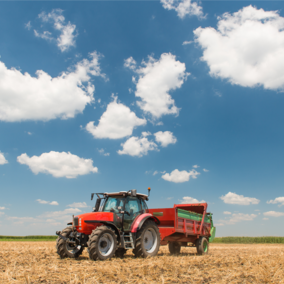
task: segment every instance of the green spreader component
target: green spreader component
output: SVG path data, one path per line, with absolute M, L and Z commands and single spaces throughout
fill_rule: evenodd
M 209 238 L 209 242 L 213 242 L 214 238 L 215 238 L 216 228 L 217 227 L 212 227 L 210 231 L 211 236 Z
M 178 208 L 178 217 L 192 220 L 196 221 L 200 221 L 201 222 L 202 220 L 202 216 L 203 218 L 202 214 L 197 213 L 190 211 L 188 211 L 181 209 Z M 209 223 L 211 222 L 211 220 L 209 216 L 205 215 L 204 222 Z

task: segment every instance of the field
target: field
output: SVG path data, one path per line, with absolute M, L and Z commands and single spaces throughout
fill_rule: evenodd
M 196 256 L 196 248 L 182 248 L 182 253 L 177 256 L 170 256 L 167 247 L 162 247 L 157 257 L 145 259 L 135 259 L 130 250 L 124 259 L 113 258 L 107 261 L 90 262 L 86 250 L 78 260 L 72 259 L 61 260 L 55 252 L 55 242 L 10 242 L 1 241 L 0 246 L 0 283 L 90 283 L 206 283 L 284 283 L 284 244 L 211 244 L 208 256 Z

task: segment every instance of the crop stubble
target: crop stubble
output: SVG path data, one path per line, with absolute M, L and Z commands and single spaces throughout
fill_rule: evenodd
M 109 283 L 284 283 L 284 244 L 278 244 L 245 244 L 210 244 L 210 254 L 205 256 L 196 256 L 196 248 L 182 248 L 182 253 L 177 256 L 170 256 L 167 247 L 161 247 L 157 257 L 137 260 L 129 250 L 124 259 L 114 258 L 107 261 L 89 261 L 86 249 L 78 260 L 72 259 L 60 259 L 55 250 L 55 242 L 0 242 L 0 283 L 70 283 L 74 284 Z

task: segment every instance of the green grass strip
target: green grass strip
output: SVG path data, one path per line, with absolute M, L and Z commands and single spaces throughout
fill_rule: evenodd
M 57 238 L 57 236 L 55 235 L 53 236 L 0 236 L 0 241 L 55 241 Z
M 217 243 L 236 244 L 248 244 L 259 243 L 263 244 L 270 243 L 283 243 L 284 245 L 284 237 L 223 237 L 221 238 L 215 238 L 213 241 L 213 243 Z

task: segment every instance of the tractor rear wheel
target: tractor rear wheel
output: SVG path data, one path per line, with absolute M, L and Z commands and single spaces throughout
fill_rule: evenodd
M 115 256 L 121 258 L 123 258 L 125 254 L 127 251 L 125 248 L 118 248 L 115 253 Z
M 136 241 L 136 246 L 133 252 L 136 257 L 142 257 L 144 258 L 154 256 L 158 253 L 160 245 L 160 235 L 159 230 L 157 226 L 154 221 L 148 220 L 143 225 L 139 231 L 138 230 Z
M 177 242 L 170 242 L 168 245 L 170 253 L 171 254 L 180 254 L 181 249 L 181 245 Z
M 73 230 L 72 227 L 68 227 L 63 230 L 62 229 L 61 235 L 69 239 L 66 241 L 59 237 L 57 238 L 56 243 L 56 247 L 57 253 L 62 259 L 67 257 L 71 258 L 75 258 L 79 257 L 82 253 L 84 248 L 80 245 L 74 244 L 69 243 L 68 241 L 75 241 L 71 238 L 69 238 L 70 235 Z
M 89 238 L 88 242 L 88 246 L 89 258 L 92 260 L 105 260 L 112 257 L 115 253 L 117 248 L 117 237 L 115 233 L 110 227 L 104 226 L 100 226 L 93 230 L 92 233 Z
M 208 240 L 204 237 L 200 237 L 200 238 L 196 240 L 197 254 L 200 255 L 208 254 L 209 250 L 209 244 Z

